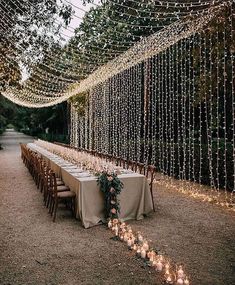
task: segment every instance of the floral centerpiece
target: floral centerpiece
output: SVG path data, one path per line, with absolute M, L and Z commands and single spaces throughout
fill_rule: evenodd
M 118 218 L 118 214 L 120 213 L 120 207 L 118 199 L 118 195 L 122 192 L 123 184 L 117 176 L 117 174 L 113 173 L 109 173 L 105 171 L 103 171 L 98 177 L 97 181 L 101 191 L 104 193 L 105 209 L 105 218 L 108 219 L 108 218 L 112 220 Z

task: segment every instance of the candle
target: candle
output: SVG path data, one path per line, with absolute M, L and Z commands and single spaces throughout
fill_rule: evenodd
M 143 242 L 143 236 L 140 234 L 138 234 L 138 242 L 141 242 L 139 243 Z
M 108 224 L 108 228 L 111 229 L 112 227 L 112 220 L 109 220 Z
M 143 248 L 146 250 L 144 251 L 148 251 L 149 250 L 149 246 L 147 240 L 145 243 L 144 241 Z
M 132 239 L 130 237 L 127 241 L 127 244 L 128 248 L 131 248 L 132 244 Z
M 137 250 L 137 245 L 135 243 L 133 246 L 133 250 L 137 251 L 135 250 Z
M 156 270 L 160 272 L 161 270 L 162 272 L 163 266 L 163 265 L 161 261 L 159 259 L 156 264 Z
M 144 248 L 142 248 L 141 253 L 141 258 L 145 259 L 146 257 L 146 252 Z
M 182 278 L 178 278 L 177 281 L 177 285 L 181 285 L 185 283 L 184 282 Z
M 151 254 L 150 259 L 150 265 L 153 266 L 154 260 L 154 254 Z
M 136 255 L 137 253 L 137 255 L 139 258 L 141 254 L 141 250 L 139 246 L 137 249 Z
M 123 229 L 124 229 L 126 225 L 123 221 L 123 223 L 121 223 L 120 228 Z
M 184 281 L 184 284 L 187 285 L 189 285 L 189 281 L 187 277 L 186 278 Z
M 116 223 L 115 228 L 115 236 L 118 236 L 118 230 L 119 232 L 118 226 Z
M 184 276 L 184 272 L 181 265 L 180 267 L 179 265 L 179 268 L 177 272 L 178 278 L 181 278 L 181 280 Z
M 129 236 L 127 232 L 125 232 L 124 237 L 124 242 L 127 242 Z
M 174 284 L 173 283 L 171 276 L 168 276 L 166 280 L 166 283 L 170 284 Z

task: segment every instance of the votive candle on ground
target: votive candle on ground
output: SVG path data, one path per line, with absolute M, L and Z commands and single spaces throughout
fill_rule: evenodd
M 147 241 L 146 240 L 143 244 L 143 249 L 144 247 L 145 251 L 148 251 L 149 250 L 149 246 Z
M 166 280 L 166 283 L 171 284 L 173 284 L 173 281 L 171 276 L 168 276 Z
M 156 270 L 160 272 L 161 270 L 162 272 L 163 266 L 163 265 L 161 261 L 159 259 L 156 264 Z
M 112 227 L 112 220 L 109 220 L 108 224 L 108 228 L 111 229 Z
M 183 285 L 184 283 L 183 279 L 182 278 L 178 278 L 177 281 L 177 283 L 175 284 L 179 285 Z
M 180 267 L 179 265 L 179 270 L 178 268 L 177 274 L 178 278 L 181 278 L 181 280 L 184 276 L 184 272 L 181 265 Z
M 131 248 L 132 244 L 132 239 L 130 237 L 127 241 L 127 244 L 128 248 Z
M 146 251 L 143 247 L 141 250 L 141 258 L 145 259 L 146 257 Z
M 141 251 L 140 247 L 138 247 L 136 253 L 139 258 L 141 255 Z

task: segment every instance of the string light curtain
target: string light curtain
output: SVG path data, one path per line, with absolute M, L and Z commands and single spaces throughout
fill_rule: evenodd
M 104 82 L 97 76 L 97 80 L 88 93 L 87 108 L 88 115 L 78 118 L 79 127 L 72 128 L 71 133 L 77 133 L 78 140 L 71 136 L 71 144 L 81 148 L 86 148 L 130 160 L 156 165 L 159 172 L 180 179 L 209 185 L 214 192 L 219 196 L 221 187 L 233 193 L 235 189 L 235 149 L 235 132 L 234 55 L 235 51 L 234 30 L 234 6 L 226 5 L 208 24 L 203 30 L 197 31 L 192 30 L 189 37 L 182 37 L 155 54 L 151 54 L 151 50 L 155 49 L 154 41 L 148 46 L 150 56 L 144 60 L 140 59 L 139 63 L 117 72 L 110 69 Z M 232 204 L 233 200 L 231 196 L 226 196 L 226 202 Z M 76 115 L 76 109 L 72 107 L 72 115 Z

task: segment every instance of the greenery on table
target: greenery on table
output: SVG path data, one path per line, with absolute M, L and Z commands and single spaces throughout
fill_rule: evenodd
M 111 174 L 107 172 L 102 172 L 98 177 L 97 181 L 99 186 L 100 186 L 100 191 L 104 194 L 105 210 L 105 217 L 106 219 L 110 218 L 113 219 L 118 218 L 118 214 L 120 213 L 120 207 L 118 199 L 118 195 L 122 192 L 123 184 L 117 176 L 117 175 L 113 173 Z

